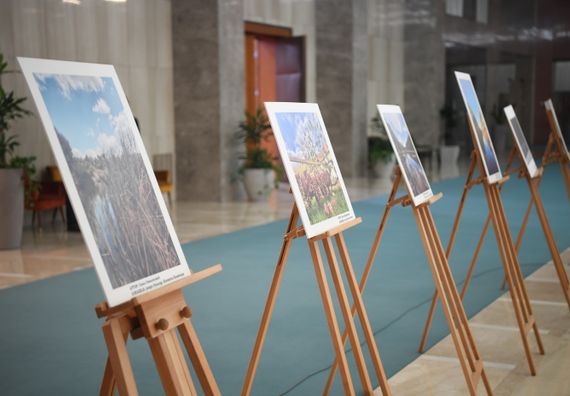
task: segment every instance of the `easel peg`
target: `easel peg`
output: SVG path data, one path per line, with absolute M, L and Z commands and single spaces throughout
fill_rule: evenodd
M 158 330 L 166 331 L 169 327 L 169 323 L 167 319 L 162 318 L 156 322 L 155 325 Z
M 180 316 L 184 318 L 190 318 L 192 314 L 192 311 L 187 305 L 180 310 Z

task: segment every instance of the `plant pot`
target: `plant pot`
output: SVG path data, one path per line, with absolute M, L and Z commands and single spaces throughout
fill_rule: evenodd
M 375 177 L 383 179 L 387 179 L 392 176 L 395 165 L 395 158 L 393 155 L 389 160 L 385 161 L 381 160 L 376 161 L 373 166 L 373 172 Z
M 460 147 L 457 145 L 445 145 L 440 147 L 440 159 L 442 168 L 448 165 L 456 165 L 459 157 L 460 151 Z
M 22 169 L 0 169 L 0 241 L 0 250 L 9 249 L 18 249 L 21 245 L 24 217 L 24 184 L 22 178 Z
M 266 168 L 262 169 L 250 168 L 244 170 L 244 179 L 243 177 L 246 192 L 249 200 L 252 201 L 261 201 L 267 199 L 275 184 L 275 173 L 272 169 Z

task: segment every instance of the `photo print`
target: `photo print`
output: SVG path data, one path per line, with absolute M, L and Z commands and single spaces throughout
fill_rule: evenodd
M 465 73 L 455 72 L 455 73 L 468 115 L 469 122 L 474 132 L 475 143 L 482 158 L 484 167 L 489 183 L 494 183 L 501 179 L 502 177 L 498 162 L 487 125 L 474 88 L 470 75 Z
M 45 128 L 70 199 L 108 301 L 112 306 L 190 274 L 189 269 L 173 227 L 127 101 L 113 66 L 23 58 L 18 58 Z
M 564 150 L 567 156 L 569 161 L 570 161 L 570 152 L 567 145 L 565 140 L 561 129 L 559 123 L 553 104 L 552 99 L 547 99 L 549 100 L 545 101 L 545 105 L 546 111 L 551 113 L 554 124 L 555 132 L 558 136 L 562 144 Z
M 510 128 L 517 146 L 517 148 L 523 159 L 526 168 L 528 172 L 531 177 L 536 177 L 537 168 L 531 151 L 514 110 L 512 106 L 510 105 L 504 108 L 504 112 L 510 126 Z
M 416 206 L 428 200 L 433 194 L 423 167 L 413 142 L 403 115 L 399 106 L 389 105 L 377 105 L 377 108 L 395 153 L 399 165 L 413 201 Z
M 265 102 L 265 105 L 278 146 L 281 157 L 308 237 L 312 237 L 354 218 L 354 213 L 319 109 L 317 104 Z

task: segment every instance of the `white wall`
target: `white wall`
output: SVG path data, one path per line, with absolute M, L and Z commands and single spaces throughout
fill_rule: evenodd
M 1 0 L 0 11 L 0 50 L 8 60 L 11 69 L 19 69 L 15 57 L 20 56 L 113 64 L 128 97 L 134 114 L 138 119 L 149 156 L 159 153 L 172 153 L 174 145 L 174 125 L 172 84 L 173 80 L 170 0 L 131 0 L 124 3 L 109 2 L 102 0 L 81 0 L 80 5 L 64 3 L 60 0 Z M 26 155 L 36 155 L 38 170 L 55 163 L 38 115 L 13 124 L 12 131 L 19 134 L 22 145 L 20 153 Z M 30 96 L 21 73 L 7 76 L 3 82 L 7 88 L 14 88 L 19 96 Z M 36 113 L 30 97 L 25 106 Z

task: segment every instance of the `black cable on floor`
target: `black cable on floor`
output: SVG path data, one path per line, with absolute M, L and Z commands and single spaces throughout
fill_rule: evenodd
M 375 336 L 384 331 L 396 323 L 408 314 L 423 305 L 432 301 L 432 297 L 428 297 L 430 298 L 426 299 L 405 311 L 397 317 L 379 329 L 373 332 L 374 336 Z M 294 384 L 284 392 L 279 394 L 279 396 L 285 396 L 306 381 L 315 376 L 323 372 L 330 370 L 333 365 L 328 365 L 328 366 L 313 372 L 304 377 Z M 502 266 L 482 271 L 473 275 L 472 278 L 473 280 L 482 276 L 502 269 Z M 535 267 L 537 264 L 521 264 L 520 267 Z M 348 347 L 350 348 L 345 349 L 345 353 L 348 353 L 352 351 L 352 348 Z M 365 346 L 366 342 L 364 341 L 360 343 L 361 346 Z M 457 284 L 459 286 L 465 283 L 463 281 Z

